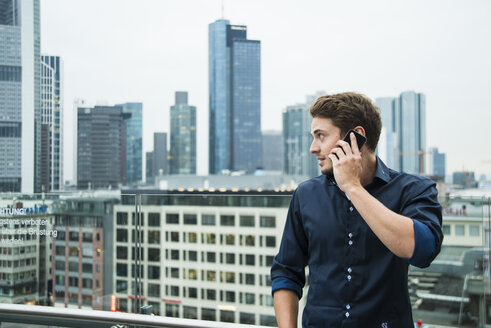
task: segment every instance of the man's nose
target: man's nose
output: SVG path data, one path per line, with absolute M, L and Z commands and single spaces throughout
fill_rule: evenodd
M 310 147 L 310 153 L 314 154 L 315 153 L 319 152 L 319 148 L 320 149 L 315 140 L 313 140 Z

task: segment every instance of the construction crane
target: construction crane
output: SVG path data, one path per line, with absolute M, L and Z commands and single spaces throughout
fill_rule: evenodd
M 418 151 L 400 152 L 394 152 L 394 155 L 397 156 L 403 156 L 418 155 L 419 157 L 419 173 L 420 175 L 424 175 L 424 156 L 427 155 L 433 155 L 434 153 L 433 151 L 429 151 L 417 150 Z

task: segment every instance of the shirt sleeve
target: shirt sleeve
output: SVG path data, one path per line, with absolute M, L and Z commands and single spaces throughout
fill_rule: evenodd
M 422 268 L 428 267 L 440 251 L 441 246 L 443 239 L 443 235 L 441 227 L 442 223 L 442 208 L 438 201 L 438 193 L 434 181 L 427 179 L 415 182 L 412 188 L 412 192 L 408 190 L 401 214 L 412 219 L 414 223 L 414 230 L 415 246 L 413 256 L 407 261 L 412 265 Z
M 273 260 L 271 269 L 272 289 L 272 293 L 280 289 L 287 289 L 295 291 L 300 299 L 302 296 L 302 289 L 305 284 L 305 267 L 307 263 L 308 243 L 305 235 L 298 202 L 297 190 L 292 197 L 288 212 L 279 251 Z

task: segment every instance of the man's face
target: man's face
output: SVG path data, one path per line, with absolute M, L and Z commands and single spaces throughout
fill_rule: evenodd
M 333 124 L 331 119 L 320 117 L 316 117 L 312 119 L 311 132 L 313 139 L 310 149 L 310 152 L 315 155 L 321 168 L 322 174 L 330 175 L 333 174 L 333 170 L 332 163 L 328 156 L 332 148 L 337 147 L 336 142 L 341 139 L 341 132 L 339 128 Z

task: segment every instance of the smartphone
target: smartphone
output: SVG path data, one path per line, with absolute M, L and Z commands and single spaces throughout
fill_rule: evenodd
M 347 142 L 350 146 L 351 148 L 351 143 L 350 134 L 353 133 L 355 134 L 356 139 L 359 151 L 362 147 L 366 141 L 366 137 L 360 134 L 354 130 L 352 129 L 350 129 L 345 136 L 343 140 Z

